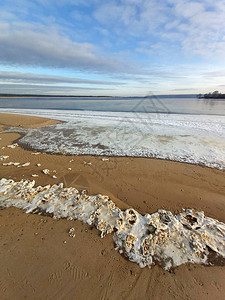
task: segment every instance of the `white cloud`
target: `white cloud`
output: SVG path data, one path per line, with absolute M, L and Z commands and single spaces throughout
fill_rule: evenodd
M 206 72 L 202 74 L 203 76 L 203 77 L 212 79 L 213 78 L 217 78 L 219 77 L 224 79 L 225 77 L 225 71 L 223 70 L 216 70 L 214 71 Z
M 58 32 L 53 26 L 49 27 L 38 23 L 34 24 L 23 22 L 12 22 L 14 23 L 0 22 L 0 63 L 10 65 L 16 64 L 19 65 L 37 65 L 47 67 L 70 68 L 74 70 L 82 70 L 98 72 L 119 73 L 135 73 L 142 72 L 135 63 L 132 64 L 124 60 L 121 60 L 113 54 L 108 55 L 104 55 L 97 47 L 90 43 L 78 43 L 73 41 L 68 37 Z
M 158 39 L 157 43 L 167 42 L 167 51 L 170 52 L 170 48 L 175 44 L 186 54 L 193 56 L 197 55 L 210 60 L 217 57 L 223 60 L 225 59 L 225 28 L 224 24 L 225 16 L 225 0 L 219 0 L 214 1 L 208 0 L 197 1 L 179 0 L 167 0 L 163 1 L 147 0 L 122 0 L 119 5 L 117 1 L 104 2 L 99 6 L 95 12 L 95 17 L 101 24 L 115 28 L 115 33 L 126 38 L 127 35 L 134 36 L 151 41 L 153 37 Z
M 0 83 L 0 89 L 2 94 L 34 94 L 39 95 L 37 94 L 44 95 L 77 95 L 93 95 L 93 91 L 96 94 L 100 94 L 102 91 L 104 95 L 105 94 L 114 90 L 113 88 L 107 88 L 107 89 L 95 87 L 75 87 L 61 86 L 49 85 L 27 84 L 5 84 Z
M 180 42 L 185 53 L 191 55 L 198 55 L 209 60 L 216 60 L 217 58 L 224 61 L 225 44 L 222 38 L 225 34 L 225 28 L 224 24 L 225 16 L 225 2 L 222 0 L 213 1 L 207 0 L 197 1 L 171 0 L 174 6 L 174 11 L 178 25 L 172 29 L 182 34 L 180 37 Z
M 32 74 L 28 73 L 12 72 L 4 71 L 0 71 L 0 82 L 15 83 L 30 83 L 41 84 L 39 83 L 46 84 L 78 84 L 99 85 L 123 85 L 123 83 L 121 82 L 108 81 L 92 80 L 76 78 L 72 78 L 59 76 L 41 75 Z
M 182 17 L 186 18 L 190 18 L 197 15 L 198 14 L 204 11 L 204 6 L 202 2 L 183 1 L 179 1 L 175 6 L 175 13 L 179 18 Z
M 147 0 L 137 1 L 133 0 L 123 0 L 119 5 L 117 1 L 111 1 L 99 6 L 96 10 L 94 14 L 95 18 L 101 23 L 115 26 L 115 28 L 119 27 L 118 34 L 122 34 L 123 30 L 124 29 L 120 26 L 124 26 L 126 30 L 126 34 L 128 33 L 131 35 L 143 35 L 148 33 L 152 33 L 162 24 L 167 21 L 166 6 L 165 1 L 159 0 L 158 1 L 154 0 L 149 1 Z

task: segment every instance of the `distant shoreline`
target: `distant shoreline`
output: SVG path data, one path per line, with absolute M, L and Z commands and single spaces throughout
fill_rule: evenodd
M 225 94 L 220 93 L 217 91 L 216 91 L 212 93 L 202 94 L 197 95 L 197 98 L 200 99 L 210 99 L 221 100 L 225 100 Z
M 131 99 L 133 98 L 137 99 L 138 98 L 142 99 L 147 98 L 161 98 L 159 97 L 166 98 L 195 98 L 199 96 L 196 94 L 161 94 L 159 95 L 149 94 L 145 96 L 118 96 L 100 95 L 94 95 L 90 96 L 86 95 L 44 95 L 36 94 L 38 95 L 32 94 L 0 94 L 0 98 L 114 98 L 112 99 L 119 98 L 117 99 L 123 98 L 127 98 Z
M 87 98 L 96 98 L 94 97 L 103 98 L 116 98 L 119 96 L 91 96 L 77 95 L 79 96 L 71 95 L 38 95 L 30 94 L 32 95 L 24 94 L 0 94 L 0 98 L 23 98 L 28 97 L 26 98 L 35 97 L 33 98 L 40 97 L 44 97 L 42 98 L 49 97 L 61 97 L 74 98 L 78 98 L 82 97 Z

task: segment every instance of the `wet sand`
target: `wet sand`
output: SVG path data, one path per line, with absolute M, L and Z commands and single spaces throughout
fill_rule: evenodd
M 0 292 L 3 299 L 45 298 L 68 299 L 151 299 L 195 299 L 199 298 L 210 299 L 224 299 L 225 289 L 225 268 L 220 266 L 214 267 L 209 267 L 197 265 L 184 265 L 175 269 L 174 273 L 169 273 L 156 266 L 151 269 L 146 268 L 142 269 L 137 265 L 129 261 L 114 250 L 112 234 L 100 239 L 98 230 L 78 221 L 54 220 L 50 217 L 35 215 L 28 215 L 14 208 L 0 210 L 0 256 L 1 260 L 0 277 Z M 89 194 L 107 194 L 122 209 L 132 207 L 141 213 L 152 213 L 161 208 L 177 212 L 184 208 L 192 208 L 204 211 L 206 215 L 225 222 L 225 172 L 213 169 L 187 164 L 154 159 L 138 158 L 119 158 L 112 157 L 105 161 L 101 157 L 85 156 L 66 156 L 46 154 L 33 155 L 32 152 L 18 147 L 11 149 L 6 146 L 19 138 L 19 134 L 0 133 L 0 155 L 9 155 L 7 162 L 11 161 L 23 163 L 30 162 L 30 166 L 19 168 L 15 166 L 0 166 L 0 177 L 11 178 L 18 181 L 23 178 L 28 179 L 35 179 L 37 185 L 49 184 L 64 182 L 65 186 L 73 186 L 79 189 L 87 189 Z M 33 117 L 4 114 L 0 114 L 0 129 L 9 126 L 33 127 L 53 125 L 56 121 Z M 76 238 L 69 237 L 68 230 L 71 226 L 75 228 Z M 51 171 L 50 175 L 44 175 L 41 170 L 46 168 Z M 37 174 L 38 178 L 33 178 L 31 174 Z M 52 175 L 57 175 L 56 179 L 52 179 Z M 37 167 L 38 162 L 41 166 Z

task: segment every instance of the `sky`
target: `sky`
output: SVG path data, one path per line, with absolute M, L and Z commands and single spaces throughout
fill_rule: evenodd
M 215 90 L 225 93 L 225 0 L 203 0 L 199 1 L 179 0 L 68 0 L 0 0 L 0 93 L 5 93 L 77 95 L 145 96 L 150 93 L 157 94 L 190 94 L 211 92 Z

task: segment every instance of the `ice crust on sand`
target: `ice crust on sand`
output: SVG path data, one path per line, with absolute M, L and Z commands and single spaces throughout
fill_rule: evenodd
M 101 237 L 113 232 L 114 239 L 117 250 L 122 253 L 132 261 L 138 263 L 140 267 L 151 266 L 157 263 L 167 270 L 188 262 L 191 263 L 210 264 L 209 255 L 212 250 L 217 257 L 225 259 L 225 224 L 211 218 L 205 216 L 203 212 L 199 212 L 188 209 L 174 216 L 170 211 L 160 210 L 157 213 L 142 215 L 132 208 L 125 210 L 120 210 L 108 196 L 100 195 L 87 195 L 85 191 L 80 192 L 74 187 L 64 188 L 62 183 L 58 184 L 34 187 L 36 181 L 22 180 L 19 182 L 2 178 L 0 181 L 0 206 L 5 207 L 14 206 L 21 209 L 25 209 L 27 213 L 49 213 L 55 218 L 66 218 L 70 220 L 76 219 L 95 226 L 101 233 Z
M 13 112 L 23 113 L 38 116 L 47 117 L 63 121 L 65 123 L 39 128 L 24 129 L 20 128 L 10 128 L 7 132 L 21 132 L 23 136 L 18 143 L 26 147 L 39 151 L 61 154 L 84 155 L 119 156 L 146 157 L 165 159 L 202 165 L 214 168 L 225 169 L 225 120 L 224 116 L 205 115 L 193 115 L 165 114 L 120 112 L 76 111 L 72 111 L 36 110 L 13 110 Z

